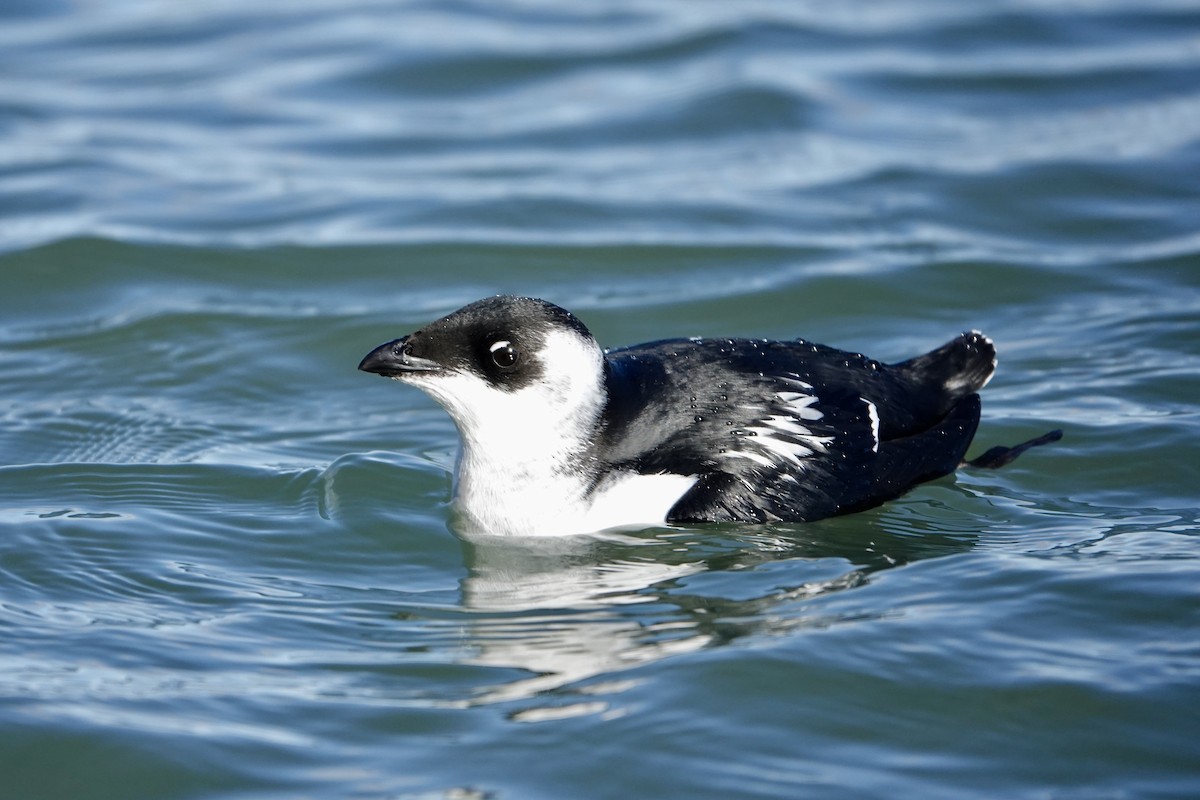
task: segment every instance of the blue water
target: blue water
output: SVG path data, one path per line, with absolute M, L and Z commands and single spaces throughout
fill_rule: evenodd
M 1191 1 L 736 3 L 628 0 L 599 4 L 425 2 L 47 2 L 0 6 L 0 521 L 0 796 L 7 798 L 797 798 L 1192 798 L 1200 793 L 1200 13 Z M 904 359 L 975 327 L 995 338 L 1001 356 L 973 453 L 1062 427 L 1066 437 L 997 472 L 962 471 L 867 513 L 805 525 L 680 527 L 546 542 L 462 541 L 446 526 L 456 435 L 447 416 L 419 392 L 354 370 L 369 348 L 496 291 L 540 295 L 575 311 L 607 347 L 678 335 L 804 337 L 889 360 Z

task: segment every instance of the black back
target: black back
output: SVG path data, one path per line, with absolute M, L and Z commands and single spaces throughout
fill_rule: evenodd
M 805 521 L 867 508 L 903 493 L 916 483 L 950 473 L 959 465 L 979 422 L 980 402 L 975 392 L 993 372 L 995 350 L 985 336 L 967 333 L 928 355 L 888 366 L 860 355 L 800 340 L 781 342 L 758 340 L 668 340 L 612 351 L 606 357 L 609 402 L 594 457 L 612 467 L 647 474 L 663 472 L 699 476 L 698 483 L 670 510 L 669 521 Z M 799 446 L 805 454 L 798 462 L 762 449 L 752 439 L 770 417 L 790 419 L 824 444 L 814 447 L 808 437 L 772 428 L 770 435 L 779 442 Z M 816 397 L 809 407 L 820 414 L 797 416 L 796 395 Z M 765 454 L 769 460 L 729 456 L 737 452 Z M 879 427 L 877 442 L 868 402 L 874 405 Z

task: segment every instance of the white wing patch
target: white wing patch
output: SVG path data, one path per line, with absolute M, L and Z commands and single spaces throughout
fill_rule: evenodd
M 871 401 L 864 398 L 860 398 L 866 405 L 869 418 L 871 425 L 871 430 L 873 442 L 873 452 L 879 452 L 880 440 L 880 421 L 876 405 Z
M 775 395 L 785 408 L 784 413 L 771 415 L 742 430 L 742 449 L 730 450 L 724 453 L 725 458 L 743 458 L 767 468 L 791 465 L 803 468 L 803 460 L 816 454 L 825 452 L 834 437 L 817 435 L 803 423 L 821 420 L 825 415 L 815 407 L 817 396 L 794 389 L 812 389 L 811 385 L 797 379 L 787 377 L 779 379 L 789 386 L 789 390 L 779 392 Z

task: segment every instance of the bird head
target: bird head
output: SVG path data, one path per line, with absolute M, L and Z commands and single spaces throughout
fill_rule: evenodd
M 604 406 L 603 352 L 590 332 L 573 314 L 549 302 L 524 297 L 496 296 L 472 303 L 411 334 L 378 346 L 364 357 L 358 368 L 416 386 L 436 400 L 453 418 L 467 446 L 485 439 L 499 446 L 533 447 L 535 437 L 584 435 Z

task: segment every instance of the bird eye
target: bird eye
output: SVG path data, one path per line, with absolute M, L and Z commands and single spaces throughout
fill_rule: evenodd
M 489 349 L 493 362 L 503 370 L 508 370 L 514 368 L 517 364 L 519 360 L 519 354 L 511 342 L 504 340 L 500 340 L 491 345 Z

